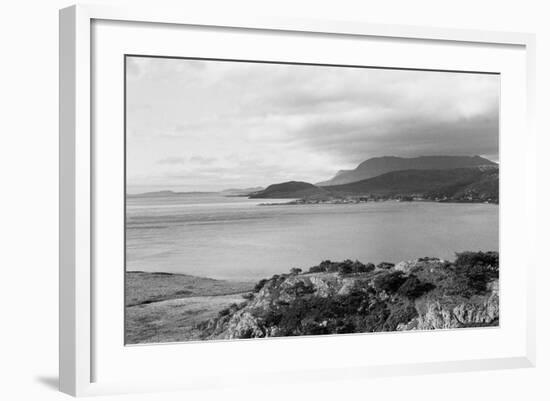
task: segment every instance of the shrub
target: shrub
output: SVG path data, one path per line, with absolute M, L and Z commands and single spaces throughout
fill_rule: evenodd
M 329 260 L 325 260 L 320 263 L 320 264 L 316 266 L 312 266 L 309 270 L 310 273 L 316 273 L 323 272 L 336 271 L 335 267 L 338 267 L 334 263 Z
M 322 266 L 318 265 L 317 265 L 309 268 L 308 272 L 311 273 L 318 273 L 325 272 L 325 270 Z
M 347 334 L 354 333 L 356 332 L 356 328 L 354 322 L 347 320 L 337 320 L 334 325 L 334 328 L 331 330 L 336 334 Z
M 379 269 L 390 269 L 394 267 L 395 265 L 395 264 L 388 262 L 382 262 L 377 265 L 378 270 Z
M 327 272 L 332 270 L 334 263 L 329 260 L 325 260 L 320 263 L 319 266 L 322 270 L 322 271 Z
M 220 310 L 218 314 L 219 317 L 221 317 L 229 315 L 231 311 L 230 308 L 225 308 L 221 310 Z
M 329 260 L 322 261 L 319 265 L 310 267 L 308 271 L 310 273 L 318 273 L 325 272 L 332 273 L 337 272 L 341 274 L 366 273 L 374 270 L 375 268 L 374 264 L 370 263 L 364 264 L 357 260 L 353 261 L 348 259 L 341 262 L 333 262 Z
M 290 270 L 290 274 L 293 275 L 298 275 L 302 273 L 302 269 L 298 268 L 291 268 Z
M 486 267 L 477 265 L 471 267 L 463 273 L 468 279 L 468 285 L 474 292 L 479 293 L 486 291 L 488 283 L 494 279 L 498 277 L 498 273 L 495 277 L 491 271 L 488 271 Z
M 375 265 L 371 263 L 367 263 L 366 265 L 358 261 L 354 261 L 356 262 L 353 262 L 352 269 L 353 273 L 367 273 L 372 271 L 375 269 Z
M 367 263 L 366 266 L 368 272 L 373 271 L 375 270 L 376 266 L 372 263 Z
M 415 299 L 419 297 L 425 293 L 434 289 L 435 287 L 433 284 L 420 281 L 415 275 L 410 275 L 401 285 L 396 292 L 400 295 L 410 299 Z
M 246 300 L 252 300 L 254 298 L 254 294 L 252 293 L 245 293 L 247 294 L 243 294 L 242 297 Z
M 261 279 L 255 286 L 253 290 L 253 292 L 259 292 L 269 280 L 267 279 Z
M 390 313 L 385 302 L 377 302 L 369 308 L 365 317 L 361 321 L 358 327 L 358 331 L 363 332 L 374 332 L 383 330 L 383 327 Z
M 494 271 L 498 272 L 499 266 L 499 252 L 462 252 L 460 253 L 456 253 L 455 265 L 460 268 L 478 266 L 483 266 L 489 271 Z
M 218 314 L 219 317 L 222 317 L 227 316 L 236 312 L 244 307 L 246 303 L 236 304 L 237 303 L 232 303 L 227 307 L 221 310 Z
M 287 289 L 287 292 L 291 293 L 296 297 L 300 297 L 305 295 L 314 293 L 315 291 L 314 287 L 311 285 L 307 285 L 302 281 L 298 281 L 291 287 Z
M 338 273 L 343 274 L 349 274 L 353 272 L 353 262 L 350 260 L 344 260 L 346 261 L 340 263 L 336 263 L 337 267 L 336 266 Z
M 277 335 L 283 336 L 357 332 L 354 320 L 359 317 L 359 311 L 369 309 L 368 295 L 363 292 L 357 291 L 345 296 L 323 297 L 299 297 L 287 304 L 278 304 L 267 312 L 258 311 L 266 327 L 277 326 Z
M 488 282 L 499 278 L 499 256 L 498 252 L 464 252 L 458 253 L 455 262 L 456 282 L 457 288 L 462 289 L 463 295 L 468 296 L 472 293 L 482 293 L 486 291 Z
M 332 264 L 328 265 L 325 271 L 331 273 L 335 273 L 340 271 L 340 267 L 339 263 L 335 263 L 337 262 L 333 263 L 330 263 Z
M 418 315 L 416 310 L 411 304 L 405 308 L 400 309 L 393 312 L 387 319 L 383 325 L 383 331 L 395 331 L 398 325 L 402 323 L 404 324 L 409 322 Z
M 378 276 L 375 278 L 374 283 L 375 288 L 380 291 L 385 291 L 389 293 L 395 293 L 404 282 L 406 280 L 402 271 L 397 271 Z

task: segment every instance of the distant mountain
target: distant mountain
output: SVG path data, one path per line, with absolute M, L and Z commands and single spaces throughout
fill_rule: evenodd
M 131 198 L 136 197 L 160 197 L 173 196 L 178 194 L 179 193 L 169 190 L 160 190 L 162 191 L 157 191 L 141 193 L 133 194 L 127 194 L 127 197 Z
M 295 181 L 291 181 L 282 183 L 270 185 L 266 189 L 250 194 L 249 198 L 266 198 L 279 199 L 302 198 L 321 197 L 329 195 L 331 194 L 326 190 L 310 183 Z
M 353 196 L 368 195 L 391 196 L 400 195 L 409 196 L 418 195 L 430 199 L 436 199 L 446 198 L 450 200 L 474 200 L 483 201 L 487 200 L 498 201 L 499 173 L 498 167 L 488 166 L 484 166 L 476 168 L 464 168 L 433 170 L 412 170 L 396 171 L 384 174 L 368 179 L 342 185 L 322 187 L 335 196 Z
M 190 195 L 211 194 L 215 192 L 200 191 L 179 192 L 168 190 L 162 190 L 160 191 L 149 192 L 134 194 L 127 194 L 127 198 L 141 197 L 139 198 L 148 197 L 161 197 L 182 196 Z
M 340 170 L 332 179 L 322 182 L 316 184 L 319 186 L 328 186 L 341 185 L 359 181 L 371 178 L 394 171 L 407 170 L 438 170 L 485 166 L 498 166 L 498 164 L 479 156 L 425 156 L 413 158 L 406 158 L 390 156 L 383 156 L 369 159 L 361 163 L 353 170 Z
M 268 186 L 265 190 L 250 194 L 249 198 L 298 199 L 303 199 L 307 201 L 330 200 L 363 197 L 370 197 L 382 199 L 396 199 L 419 197 L 426 199 L 446 201 L 489 202 L 498 204 L 499 188 L 499 171 L 498 166 L 482 166 L 474 168 L 464 168 L 433 170 L 409 170 L 395 171 L 364 180 L 347 184 L 321 187 L 309 183 L 292 181 Z
M 264 189 L 265 188 L 257 186 L 259 187 L 243 188 L 232 188 L 226 189 L 220 192 L 226 195 L 231 195 L 235 196 L 242 195 L 246 195 L 254 192 L 258 192 Z

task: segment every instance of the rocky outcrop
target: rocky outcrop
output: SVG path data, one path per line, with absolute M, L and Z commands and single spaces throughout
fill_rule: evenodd
M 436 258 L 423 258 L 399 263 L 392 267 L 384 266 L 371 271 L 349 273 L 320 271 L 319 266 L 311 267 L 312 273 L 276 275 L 260 282 L 255 293 L 248 296 L 247 300 L 224 311 L 216 318 L 205 323 L 203 328 L 204 338 L 226 339 L 380 331 L 427 330 L 498 325 L 499 317 L 498 265 L 487 262 L 487 254 L 481 253 L 477 261 L 475 253 L 467 259 L 472 265 L 471 269 L 459 263 L 453 263 Z M 323 263 L 330 268 L 336 268 L 334 263 Z M 487 280 L 481 288 L 479 280 Z M 487 265 L 486 269 L 480 260 Z
M 403 272 L 408 274 L 423 269 L 427 269 L 432 272 L 436 269 L 440 269 L 444 267 L 448 262 L 442 259 L 438 258 L 427 257 L 413 260 L 398 262 L 394 267 L 395 270 L 403 271 Z
M 469 327 L 490 326 L 498 323 L 499 315 L 499 298 L 498 294 L 492 294 L 487 298 L 483 297 L 474 301 L 470 300 L 465 300 L 461 302 L 446 304 L 433 300 L 427 302 L 424 311 L 419 312 L 419 316 L 406 324 L 399 325 L 397 330 L 420 330 L 447 329 Z

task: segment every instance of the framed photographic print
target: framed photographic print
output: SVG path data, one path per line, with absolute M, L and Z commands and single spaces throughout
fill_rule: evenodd
M 362 23 L 168 14 L 153 10 L 76 6 L 60 11 L 61 254 L 60 269 L 60 390 L 74 395 L 203 388 L 231 383 L 309 380 L 332 377 L 362 377 L 534 366 L 534 288 L 531 276 L 535 213 L 534 136 L 530 129 L 533 82 L 533 35 L 376 25 Z M 270 363 L 260 366 L 246 362 L 259 353 Z

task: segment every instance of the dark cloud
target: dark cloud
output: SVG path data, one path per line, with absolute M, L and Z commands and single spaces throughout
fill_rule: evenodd
M 498 159 L 499 101 L 499 75 L 334 67 L 165 59 L 140 58 L 128 61 L 128 172 L 136 181 L 184 185 L 191 182 L 192 189 L 215 186 L 217 181 L 220 187 L 266 185 L 277 180 L 294 179 L 317 182 L 328 178 L 339 169 L 352 168 L 367 158 L 386 155 L 410 157 L 428 155 L 483 155 Z
M 393 117 L 383 121 L 347 121 L 336 118 L 308 124 L 299 131 L 295 137 L 296 146 L 305 145 L 313 151 L 338 154 L 343 159 L 348 158 L 354 162 L 358 163 L 372 157 L 387 155 L 394 155 L 406 157 L 429 155 L 492 155 L 498 153 L 498 134 L 499 121 L 497 110 L 483 115 L 442 121 L 435 118 L 420 118 L 413 115 Z

